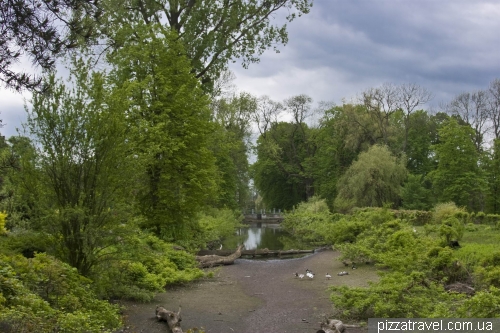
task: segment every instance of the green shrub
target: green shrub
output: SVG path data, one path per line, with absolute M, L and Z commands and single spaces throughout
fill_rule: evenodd
M 0 255 L 0 326 L 7 332 L 34 332 L 38 333 L 67 332 L 95 333 L 110 332 L 120 327 L 121 321 L 118 308 L 105 301 L 99 300 L 92 291 L 91 281 L 78 274 L 75 269 L 46 254 L 36 254 L 34 258 L 27 259 L 19 255 L 13 256 Z
M 172 284 L 188 282 L 203 276 L 204 272 L 197 268 L 197 263 L 192 255 L 183 250 L 175 250 L 173 244 L 169 244 L 150 234 L 139 233 L 135 238 L 125 241 L 113 250 L 122 252 L 121 259 L 103 262 L 96 266 L 92 274 L 95 278 L 95 285 L 101 297 L 109 299 L 130 299 L 145 302 L 152 300 L 156 293 L 163 291 L 167 285 Z
M 281 224 L 282 228 L 292 234 L 300 240 L 313 245 L 323 245 L 331 242 L 331 236 L 335 229 L 335 220 L 341 215 L 337 214 L 331 214 L 329 211 L 325 200 L 317 197 L 313 197 L 307 202 L 300 203 L 292 212 L 288 212 L 285 214 L 283 222 Z

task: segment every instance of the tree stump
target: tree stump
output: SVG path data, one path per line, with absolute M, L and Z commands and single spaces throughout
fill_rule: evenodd
M 161 306 L 157 306 L 156 309 L 156 316 L 159 322 L 160 321 L 166 321 L 172 333 L 183 333 L 183 331 L 181 327 L 180 328 L 180 323 L 182 319 L 180 314 L 181 312 L 181 308 L 179 305 L 179 309 L 177 313 L 175 312 L 169 311 L 165 309 L 165 308 Z

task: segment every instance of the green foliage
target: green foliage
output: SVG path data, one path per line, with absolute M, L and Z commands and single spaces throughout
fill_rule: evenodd
M 410 224 L 416 226 L 420 226 L 425 225 L 431 222 L 432 218 L 432 212 L 427 211 L 415 210 L 395 210 L 394 212 L 394 216 L 398 218 L 406 221 Z
M 410 274 L 406 274 L 401 272 L 397 272 L 382 276 L 379 282 L 373 284 L 368 288 L 351 288 L 344 286 L 337 287 L 337 286 L 331 288 L 332 292 L 331 299 L 336 306 L 337 316 L 350 319 L 383 318 L 426 318 L 437 317 L 434 313 L 438 305 L 444 303 L 448 303 L 462 299 L 459 295 L 447 294 L 440 285 L 434 282 L 430 282 L 423 274 L 416 272 Z
M 453 240 L 459 241 L 463 236 L 466 222 L 469 216 L 465 209 L 457 207 L 453 202 L 449 202 L 436 205 L 433 214 L 433 223 L 438 226 L 437 231 L 443 241 L 443 245 L 448 245 Z
M 139 38 L 126 41 L 120 49 L 108 58 L 115 67 L 113 72 L 114 84 L 124 100 L 129 102 L 126 111 L 129 130 L 128 138 L 131 150 L 131 158 L 136 156 L 144 168 L 137 173 L 141 176 L 137 189 L 140 210 L 146 218 L 142 227 L 149 229 L 162 238 L 169 241 L 178 241 L 188 239 L 190 235 L 188 230 L 198 228 L 194 223 L 196 215 L 216 193 L 217 170 L 214 157 L 208 147 L 210 134 L 215 129 L 211 119 L 208 98 L 201 88 L 198 80 L 193 76 L 188 59 L 179 55 L 186 54 L 184 49 L 175 33 L 163 30 L 159 25 L 138 24 L 132 31 Z
M 439 131 L 440 142 L 433 146 L 438 162 L 437 169 L 429 173 L 428 177 L 432 181 L 434 193 L 438 202 L 445 202 L 452 201 L 457 205 L 466 207 L 471 210 L 476 210 L 484 203 L 479 200 L 486 191 L 486 184 L 483 172 L 479 169 L 478 164 L 479 156 L 472 140 L 473 131 L 470 127 L 459 125 L 455 119 L 451 118 Z
M 33 139 L 34 153 L 21 156 L 22 171 L 16 178 L 19 182 L 21 195 L 28 198 L 37 215 L 31 217 L 31 228 L 36 227 L 53 237 L 52 252 L 86 275 L 95 263 L 99 252 L 109 244 L 111 232 L 124 221 L 124 211 L 117 209 L 131 183 L 133 172 L 131 160 L 125 158 L 127 148 L 124 135 L 126 130 L 123 111 L 123 100 L 107 88 L 106 78 L 103 74 L 90 71 L 90 65 L 80 60 L 72 60 L 70 85 L 57 81 L 52 74 L 46 81 L 51 93 L 33 95 L 32 110 L 28 112 L 27 128 Z
M 227 209 L 210 209 L 205 212 L 201 212 L 198 217 L 201 233 L 197 235 L 196 239 L 199 243 L 201 248 L 206 248 L 208 244 L 220 243 L 225 238 L 234 234 L 237 227 L 241 226 L 241 223 L 243 216 L 239 215 L 234 211 Z
M 463 302 L 457 310 L 456 317 L 467 318 L 498 318 L 498 310 L 500 306 L 500 289 L 491 285 L 487 290 L 483 290 L 478 292 L 472 297 Z
M 0 236 L 5 235 L 6 235 L 8 231 L 7 230 L 5 227 L 6 223 L 6 219 L 7 215 L 5 212 L 0 212 Z
M 315 131 L 302 122 L 296 123 L 279 122 L 270 124 L 270 128 L 258 137 L 256 150 L 258 160 L 252 165 L 253 179 L 267 208 L 278 208 L 289 211 L 294 205 L 307 200 L 313 193 L 312 185 L 313 181 L 312 175 L 308 166 L 308 162 L 313 156 L 315 142 L 311 138 Z
M 274 2 L 259 0 L 228 2 L 213 1 L 163 2 L 147 2 L 138 7 L 133 1 L 126 1 L 106 0 L 102 4 L 106 18 L 101 21 L 107 23 L 101 28 L 102 33 L 110 39 L 109 44 L 118 48 L 136 37 L 130 32 L 136 31 L 138 25 L 159 22 L 158 17 L 165 17 L 160 28 L 162 32 L 171 30 L 178 34 L 180 42 L 186 51 L 180 54 L 188 56 L 195 75 L 209 88 L 220 75 L 227 68 L 230 61 L 242 60 L 244 67 L 259 61 L 259 56 L 272 46 L 275 51 L 278 44 L 286 44 L 288 40 L 286 25 L 274 25 L 272 18 L 281 11 L 285 12 L 285 16 L 278 15 L 289 22 L 299 16 L 308 13 L 313 2 L 309 0 L 289 0 Z
M 136 237 L 124 239 L 111 250 L 121 252 L 120 259 L 116 260 L 104 261 L 93 270 L 92 274 L 95 278 L 94 282 L 100 296 L 109 299 L 131 299 L 145 302 L 152 300 L 155 294 L 164 290 L 167 285 L 188 282 L 203 276 L 203 272 L 197 268 L 197 263 L 192 255 L 183 250 L 176 250 L 173 245 L 165 242 L 153 235 L 144 234 L 139 232 Z
M 334 232 L 335 223 L 333 223 L 335 218 L 329 211 L 325 200 L 318 197 L 312 197 L 309 201 L 300 203 L 294 210 L 285 214 L 285 218 L 281 224 L 282 228 L 301 240 L 308 243 L 316 245 L 321 245 L 329 243 L 332 239 L 329 239 Z
M 338 195 L 334 202 L 334 206 L 337 211 L 346 212 L 355 207 L 380 207 L 388 203 L 395 206 L 399 204 L 402 183 L 406 176 L 406 169 L 402 161 L 392 156 L 386 146 L 374 145 L 368 151 L 360 154 L 357 161 L 353 163 L 339 181 L 338 186 Z
M 430 198 L 431 192 L 430 190 L 426 188 L 423 177 L 417 175 L 409 174 L 407 179 L 401 191 L 402 207 L 409 210 L 429 210 L 431 207 L 431 202 Z
M 250 119 L 257 106 L 256 98 L 248 94 L 243 93 L 228 98 L 221 98 L 211 102 L 213 117 L 217 127 L 210 136 L 210 148 L 216 158 L 216 163 L 218 171 L 218 194 L 212 204 L 217 207 L 227 207 L 233 209 L 245 209 L 250 198 L 249 185 L 248 143 L 251 135 L 250 126 Z
M 118 308 L 105 301 L 97 299 L 91 288 L 91 281 L 78 274 L 75 269 L 45 254 L 38 254 L 32 259 L 27 259 L 19 255 L 15 256 L 0 256 L 0 325 L 9 332 L 34 332 L 38 333 L 63 332 L 98 333 L 115 331 L 120 325 L 121 321 Z

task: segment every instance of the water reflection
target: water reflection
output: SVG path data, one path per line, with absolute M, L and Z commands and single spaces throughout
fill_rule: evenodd
M 285 249 L 281 239 L 288 234 L 279 227 L 279 225 L 267 225 L 264 223 L 255 224 L 244 228 L 239 228 L 234 236 L 227 239 L 223 242 L 223 248 L 235 248 L 239 245 L 244 244 L 246 250 L 262 249 L 266 248 L 270 250 L 280 250 Z

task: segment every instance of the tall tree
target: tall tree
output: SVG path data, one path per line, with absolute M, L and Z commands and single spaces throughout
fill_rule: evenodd
M 291 22 L 297 17 L 309 12 L 313 0 L 215 0 L 182 1 L 176 0 L 158 1 L 128 0 L 124 2 L 120 0 L 106 0 L 105 4 L 106 22 L 102 27 L 102 32 L 109 39 L 110 47 L 118 49 L 126 39 L 135 37 L 133 32 L 137 23 L 149 24 L 153 23 L 160 24 L 164 32 L 169 29 L 176 31 L 185 48 L 184 54 L 190 59 L 195 76 L 209 87 L 227 67 L 228 62 L 241 58 L 244 67 L 259 61 L 259 56 L 266 50 L 272 46 L 277 51 L 277 44 L 286 44 L 288 40 L 286 25 L 279 26 L 272 23 L 273 16 L 280 13 L 287 13 L 285 17 L 286 21 Z
M 438 163 L 437 169 L 433 171 L 428 175 L 433 184 L 433 190 L 438 202 L 444 202 L 453 201 L 456 205 L 466 207 L 471 210 L 483 210 L 484 206 L 484 195 L 486 188 L 484 177 L 478 165 L 479 155 L 472 138 L 475 131 L 467 125 L 460 125 L 455 118 L 450 118 L 446 124 L 439 129 L 440 142 L 433 147 Z
M 184 55 L 185 51 L 175 32 L 165 31 L 160 24 L 141 24 L 136 27 L 134 34 L 139 38 L 127 40 L 121 49 L 110 57 L 110 61 L 115 67 L 113 72 L 115 85 L 124 93 L 129 104 L 126 113 L 130 130 L 129 140 L 133 148 L 133 152 L 145 164 L 143 186 L 139 187 L 140 207 L 147 220 L 144 225 L 166 240 L 180 241 L 190 238 L 195 216 L 215 194 L 217 176 L 215 159 L 209 149 L 210 135 L 214 129 L 207 95 L 202 90 L 199 82 L 192 73 L 189 60 Z
M 0 78 L 7 86 L 16 90 L 40 88 L 41 78 L 35 77 L 30 74 L 13 70 L 12 66 L 24 56 L 28 57 L 34 65 L 44 70 L 50 70 L 54 69 L 56 58 L 61 55 L 94 37 L 97 31 L 96 22 L 100 17 L 103 11 L 97 6 L 98 0 L 57 0 L 53 1 L 33 0 L 3 0 L 0 6 Z
M 103 75 L 96 73 L 90 73 L 89 67 L 81 61 L 77 61 L 72 72 L 74 79 L 70 88 L 51 77 L 46 81 L 51 90 L 44 94 L 34 94 L 32 110 L 28 114 L 27 126 L 33 139 L 37 158 L 26 161 L 35 165 L 24 164 L 22 185 L 37 198 L 35 203 L 43 213 L 39 222 L 42 229 L 58 241 L 52 242 L 54 252 L 78 270 L 82 275 L 87 275 L 102 255 L 102 251 L 115 241 L 120 231 L 119 225 L 126 222 L 120 206 L 125 198 L 130 195 L 128 186 L 133 183 L 133 172 L 132 161 L 126 159 L 128 147 L 125 141 L 125 127 L 123 110 L 126 100 L 109 91 Z
M 402 185 L 406 177 L 407 173 L 403 160 L 394 157 L 386 146 L 380 145 L 374 145 L 368 151 L 361 153 L 338 182 L 338 194 L 335 200 L 334 205 L 335 210 L 344 212 L 349 210 L 354 207 L 380 207 L 389 203 L 396 207 L 399 205 Z

